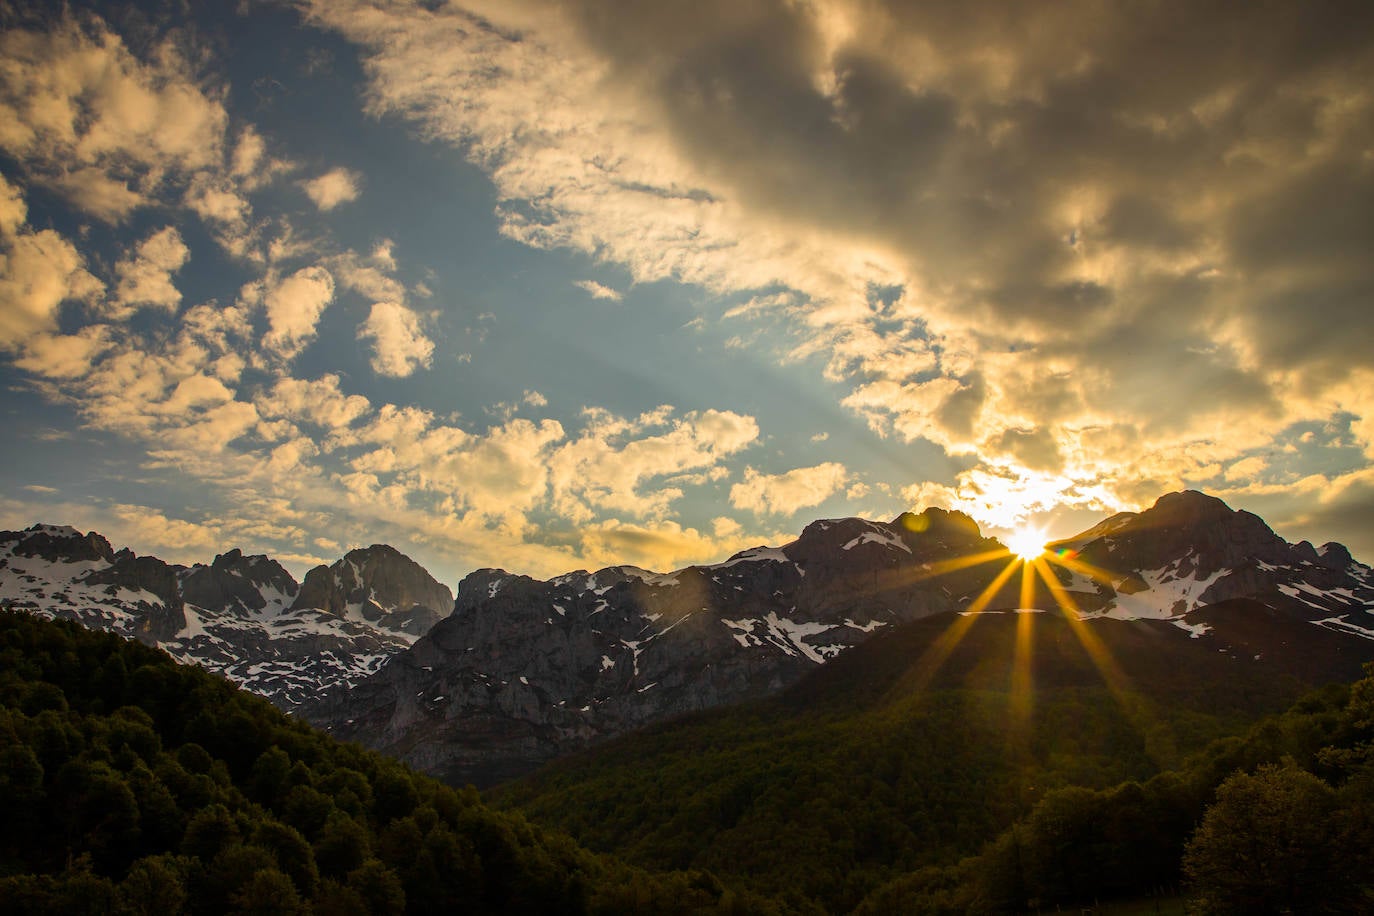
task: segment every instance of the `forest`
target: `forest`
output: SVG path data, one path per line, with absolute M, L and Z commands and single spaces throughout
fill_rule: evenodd
M 483 799 L 473 790 L 451 788 L 359 746 L 342 744 L 284 716 L 269 704 L 201 670 L 177 665 L 160 651 L 71 624 L 0 611 L 0 791 L 6 814 L 0 833 L 0 912 L 25 914 L 702 913 L 1015 913 L 1145 899 L 1197 913 L 1344 913 L 1374 910 L 1374 676 L 1310 692 L 1276 714 L 1259 714 L 1297 686 L 1208 681 L 1208 665 L 1173 658 L 1167 686 L 1117 693 L 1095 684 L 1046 624 L 1035 661 L 1057 673 L 1042 678 L 1031 717 L 1008 690 L 990 690 L 985 668 L 910 684 L 900 636 L 881 654 L 840 666 L 772 700 L 671 723 L 560 763 Z M 1003 634 L 993 625 L 967 655 L 986 653 Z M 1127 664 L 1120 671 L 1145 687 L 1143 672 Z
M 196 668 L 179 666 L 161 651 L 65 622 L 49 622 L 20 612 L 0 611 L 0 794 L 6 809 L 0 833 L 0 911 L 9 914 L 383 914 L 459 912 L 481 914 L 776 913 L 775 905 L 748 892 L 733 892 L 702 871 L 653 874 L 586 852 L 563 835 L 531 827 L 522 816 L 488 808 L 473 790 L 454 790 L 358 746 L 346 745 L 287 718 L 268 703 Z
M 1317 692 L 1184 638 L 1161 654 L 1155 631 L 1136 623 L 1100 628 L 1105 674 L 1062 617 L 1036 620 L 1033 697 L 1020 695 L 1008 677 L 1019 622 L 1010 614 L 979 623 L 950 655 L 937 675 L 922 674 L 919 662 L 945 623 L 925 620 L 854 650 L 773 700 L 693 716 L 612 742 L 492 792 L 495 801 L 635 864 L 709 870 L 731 885 L 772 896 L 801 913 L 1004 913 L 1090 906 L 1107 901 L 1160 901 L 1201 913 L 1348 912 L 1371 909 L 1371 739 L 1374 735 L 1374 680 L 1329 685 Z

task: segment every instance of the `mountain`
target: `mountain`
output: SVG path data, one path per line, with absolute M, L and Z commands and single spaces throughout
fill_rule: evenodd
M 22 531 L 0 531 L 0 604 L 53 618 L 64 618 L 161 647 L 178 660 L 217 672 L 289 710 L 328 686 L 346 686 L 377 670 L 387 658 L 403 650 L 452 606 L 451 593 L 412 561 L 385 544 L 353 551 L 333 566 L 313 569 L 302 586 L 277 562 L 265 556 L 246 556 L 236 549 L 217 556 L 210 565 L 172 566 L 157 558 L 114 549 L 104 537 L 64 526 L 36 525 Z
M 644 866 L 708 869 L 726 881 L 821 912 L 1018 912 L 1179 888 L 1184 844 L 1227 774 L 1290 758 L 1325 776 L 1344 759 L 1322 755 L 1325 743 L 1363 747 L 1374 681 L 1348 687 L 1374 659 L 1371 571 L 1338 546 L 1289 545 L 1257 518 L 1200 493 L 1168 494 L 1142 513 L 1122 514 L 1058 544 L 1036 564 L 1007 566 L 1005 557 L 978 566 L 982 610 L 950 611 L 883 628 L 771 697 L 667 719 L 583 750 L 493 790 L 493 797 L 545 826 L 567 831 L 582 844 Z M 1263 721 L 1322 684 L 1327 692 L 1302 701 L 1290 718 Z M 1362 843 L 1341 837 L 1343 853 L 1364 855 Z M 1014 570 L 999 586 L 998 569 Z
M 1356 676 L 1374 637 L 1374 573 L 1338 545 L 1287 544 L 1258 518 L 1198 492 L 1168 494 L 1145 512 L 1120 514 L 1056 545 L 1038 567 L 1055 582 L 1026 589 L 1017 563 L 964 514 L 935 509 L 883 523 L 851 518 L 813 522 L 791 544 L 750 549 L 719 563 L 662 574 L 624 566 L 539 580 L 483 569 L 461 581 L 453 614 L 367 679 L 304 704 L 299 712 L 339 736 L 378 748 L 449 780 L 487 785 L 516 776 L 548 760 L 649 723 L 777 692 L 837 655 L 902 623 L 969 608 L 991 612 L 1026 606 L 1050 611 L 1069 601 L 1076 619 L 1159 620 L 1223 653 L 1290 674 L 1305 683 Z
M 359 741 L 456 782 L 491 783 L 578 748 L 658 719 L 773 693 L 829 658 L 894 623 L 958 608 L 976 594 L 983 580 L 976 568 L 952 572 L 935 582 L 931 570 L 971 555 L 995 554 L 1000 548 L 963 515 L 934 509 L 885 523 L 853 519 L 814 522 L 790 545 L 749 549 L 721 563 L 660 574 L 628 566 L 570 573 L 544 582 L 491 569 L 477 571 L 460 582 L 454 613 L 371 678 L 302 706 L 301 714 L 342 738 Z
M 1255 514 L 1230 509 L 1223 501 L 1192 490 L 1163 496 L 1144 513 L 1121 513 L 1077 536 L 1048 546 L 1070 555 L 1068 568 L 1076 574 L 1069 588 L 1079 590 L 1085 612 L 1124 619 L 1166 619 L 1204 633 L 1217 624 L 1208 608 L 1232 601 L 1258 602 L 1277 614 L 1310 621 L 1334 632 L 1374 639 L 1374 570 L 1353 560 L 1346 547 L 1332 542 L 1315 549 L 1307 540 L 1292 545 L 1277 535 Z
M 332 565 L 313 568 L 299 585 L 273 559 L 232 551 L 188 568 L 113 548 L 101 535 L 46 525 L 0 534 L 0 603 L 74 620 L 162 646 L 180 660 L 203 664 L 342 736 L 382 749 L 453 781 L 488 785 L 528 771 L 548 760 L 650 723 L 778 692 L 825 662 L 906 622 L 953 611 L 1072 607 L 1083 619 L 1156 620 L 1179 629 L 1214 650 L 1315 684 L 1328 676 L 1353 677 L 1374 634 L 1374 574 L 1339 545 L 1288 544 L 1257 517 L 1199 492 L 1168 494 L 1142 513 L 1121 513 L 1052 546 L 1031 577 L 965 515 L 934 509 L 881 523 L 856 518 L 815 521 L 788 545 L 750 549 L 721 562 L 662 574 L 624 565 L 541 581 L 495 569 L 477 570 L 460 582 L 457 599 L 412 561 L 384 544 L 355 550 Z
M 343 618 L 419 637 L 452 610 L 453 596 L 449 589 L 436 581 L 418 564 L 388 544 L 352 550 L 332 566 L 319 566 L 307 572 L 291 610 L 320 608 Z

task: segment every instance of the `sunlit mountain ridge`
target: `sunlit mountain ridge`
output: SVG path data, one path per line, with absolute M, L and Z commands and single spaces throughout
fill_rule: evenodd
M 962 514 L 934 508 L 881 522 L 853 518 L 815 521 L 787 545 L 749 549 L 719 563 L 659 573 L 628 566 L 573 572 L 544 581 L 490 569 L 473 572 L 451 593 L 396 549 L 377 544 L 312 571 L 300 586 L 274 560 L 228 551 L 209 564 L 183 567 L 113 549 L 101 536 L 49 525 L 0 534 L 0 599 L 7 605 L 135 637 L 226 676 L 325 727 L 456 782 L 494 783 L 527 772 L 541 763 L 655 721 L 775 693 L 835 658 L 906 623 L 941 615 L 950 622 L 926 651 L 924 677 L 933 677 L 981 614 L 1030 609 L 1058 613 L 1097 660 L 1103 682 L 1121 681 L 1110 653 L 1094 647 L 1104 618 L 1153 621 L 1246 664 L 1269 666 L 1314 684 L 1323 675 L 1353 677 L 1374 646 L 1374 574 L 1339 545 L 1289 544 L 1258 517 L 1192 491 L 1166 495 L 1144 513 L 1121 513 L 1024 561 Z M 1010 675 L 1030 683 L 1025 653 Z M 1030 615 L 1020 615 L 1027 641 L 1033 632 Z

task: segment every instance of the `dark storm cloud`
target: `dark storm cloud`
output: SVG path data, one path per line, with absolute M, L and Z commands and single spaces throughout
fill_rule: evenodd
M 1347 361 L 1370 327 L 1367 255 L 1374 247 L 1369 84 L 1374 5 L 1366 3 L 1160 3 L 1156 4 L 862 3 L 845 8 L 849 32 L 827 37 L 824 20 L 807 4 L 759 1 L 692 5 L 586 4 L 580 21 L 589 40 L 625 77 L 649 87 L 689 155 L 753 207 L 863 236 L 900 253 L 923 275 L 958 290 L 952 305 L 969 320 L 1006 320 L 1053 329 L 1072 317 L 1113 308 L 1127 316 L 1149 286 L 1167 282 L 1172 268 L 1149 267 L 1095 279 L 1071 277 L 1084 250 L 1118 249 L 1128 257 L 1207 251 L 1241 275 L 1238 296 L 1196 296 L 1182 321 L 1200 331 L 1239 310 L 1265 358 L 1328 375 L 1330 355 Z M 1083 195 L 1078 225 L 1064 213 Z

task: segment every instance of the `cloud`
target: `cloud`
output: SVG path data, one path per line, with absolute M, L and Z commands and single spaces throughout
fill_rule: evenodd
M 77 379 L 87 375 L 98 357 L 112 347 L 107 326 L 94 324 L 69 335 L 40 333 L 30 337 L 25 341 L 22 355 L 14 361 L 18 367 L 41 377 L 52 379 Z
M 1260 456 L 1253 456 L 1234 462 L 1227 467 L 1224 473 L 1225 479 L 1229 482 L 1241 482 L 1254 478 L 1267 468 L 1268 464 L 1267 460 Z
M 574 282 L 574 286 L 582 289 L 595 299 L 603 299 L 620 302 L 623 298 L 623 294 L 594 280 L 582 280 Z
M 718 530 L 711 534 L 673 522 L 662 522 L 649 527 L 613 519 L 580 529 L 580 553 L 588 566 L 633 565 L 652 570 L 669 571 L 690 565 L 720 562 L 732 554 L 761 542 L 780 543 L 789 539 L 786 534 L 746 535 L 738 528 Z
M 370 363 L 373 370 L 381 375 L 392 377 L 407 377 L 420 368 L 427 368 L 431 365 L 434 344 L 424 332 L 416 313 L 397 302 L 385 301 L 374 303 L 367 319 L 358 331 L 359 339 L 372 341 L 373 354 Z
M 342 393 L 339 375 L 327 374 L 315 380 L 288 378 L 279 379 L 272 388 L 260 394 L 254 402 L 264 418 L 284 418 L 296 423 L 303 422 L 309 423 L 327 432 L 333 432 L 344 429 L 372 411 L 372 406 L 368 399 L 360 395 Z
M 348 251 L 330 258 L 328 262 L 330 269 L 342 285 L 370 299 L 402 302 L 406 297 L 406 287 L 392 275 L 397 267 L 390 243 L 376 249 L 371 256 L 364 257 L 353 251 Z
M 303 181 L 302 186 L 307 195 L 319 210 L 328 212 L 342 204 L 356 200 L 360 194 L 361 173 L 341 167 L 336 167 L 313 179 Z
M 120 221 L 169 181 L 220 164 L 227 116 L 221 103 L 200 86 L 177 46 L 170 40 L 149 46 L 147 60 L 139 60 L 102 21 L 90 16 L 79 22 L 65 17 L 44 34 L 16 27 L 0 34 L 0 54 L 7 62 L 0 78 L 0 146 L 35 180 L 52 186 L 83 211 L 107 221 Z
M 269 328 L 263 340 L 264 345 L 284 359 L 293 359 L 314 337 L 321 314 L 334 298 L 334 281 L 332 275 L 324 268 L 317 265 L 299 269 L 286 278 L 273 281 L 249 291 L 249 300 L 259 299 L 266 310 Z
M 802 509 L 818 505 L 836 493 L 842 492 L 851 476 L 844 466 L 835 462 L 828 462 L 816 466 L 799 468 L 775 475 L 763 474 L 752 468 L 746 469 L 744 481 L 733 485 L 730 492 L 730 505 L 759 514 L 791 515 Z
M 139 306 L 151 306 L 174 312 L 181 301 L 181 294 L 172 283 L 172 275 L 182 267 L 189 257 L 189 251 L 180 234 L 174 227 L 168 226 L 156 232 L 140 243 L 133 257 L 119 261 L 114 267 L 118 281 L 108 311 L 111 317 L 117 320 L 128 319 Z
M 126 181 L 110 176 L 100 168 L 86 167 L 67 172 L 61 172 L 48 179 L 48 183 L 79 208 L 107 222 L 114 223 L 120 222 L 135 209 L 147 203 L 147 197 L 131 189 Z
M 506 235 L 539 248 L 570 247 L 626 268 L 635 282 L 672 279 L 751 298 L 739 318 L 786 321 L 785 356 L 822 355 L 825 377 L 849 388 L 841 400 L 881 434 L 971 456 L 993 478 L 1012 461 L 1022 473 L 1062 477 L 1068 490 L 1119 477 L 1123 490 L 1159 481 L 1137 467 L 1140 454 L 1164 471 L 1185 466 L 1190 449 L 1235 460 L 1296 419 L 1370 413 L 1368 396 L 1351 388 L 1370 321 L 1367 253 L 1374 241 L 1374 179 L 1366 166 L 1374 104 L 1362 78 L 1374 64 L 1374 11 L 1301 17 L 1284 5 L 1267 7 L 1238 26 L 1213 9 L 1177 2 L 1102 11 L 1075 3 L 1016 9 L 995 2 L 750 4 L 709 2 L 688 17 L 660 4 L 601 15 L 593 4 L 530 1 L 419 10 L 317 2 L 310 14 L 361 45 L 368 66 L 370 110 L 411 119 L 424 135 L 458 146 L 493 177 Z M 1100 429 L 1135 451 L 1102 452 L 1086 447 Z
M 0 173 L 0 238 L 13 237 L 26 222 L 27 218 L 27 207 L 20 189 L 11 184 L 4 175 Z
M 13 347 L 36 333 L 55 329 L 59 307 L 68 300 L 93 300 L 103 289 L 103 284 L 86 270 L 85 260 L 75 247 L 55 231 L 46 229 L 38 232 L 23 232 L 11 237 L 0 256 L 0 347 Z
M 205 221 L 227 227 L 243 227 L 251 212 L 250 204 L 242 195 L 234 183 L 202 172 L 192 180 L 183 199 L 185 205 Z
M 670 406 L 629 419 L 602 412 L 589 412 L 590 422 L 580 437 L 561 447 L 548 458 L 554 510 L 576 523 L 585 523 L 603 511 L 626 513 L 642 518 L 663 518 L 672 504 L 683 497 L 685 491 L 662 480 L 691 471 L 708 470 L 754 443 L 760 435 L 756 419 L 729 411 L 691 411 L 676 419 Z

